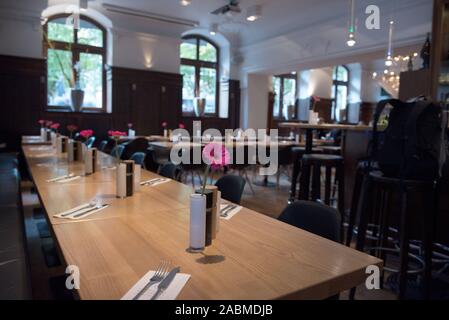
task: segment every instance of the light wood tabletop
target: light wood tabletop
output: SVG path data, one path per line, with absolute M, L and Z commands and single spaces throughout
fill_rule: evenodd
M 67 183 L 48 183 L 46 179 L 69 172 L 82 173 L 82 163 L 68 163 L 64 155 L 58 156 L 49 148 L 45 150 L 30 146 L 23 146 L 24 155 L 41 201 L 47 213 L 55 238 L 66 264 L 79 266 L 81 280 L 78 294 L 81 299 L 119 299 L 146 273 L 157 266 L 164 258 L 181 267 L 181 272 L 188 273 L 191 277 L 177 299 L 324 299 L 362 283 L 366 280 L 365 268 L 370 265 L 382 266 L 381 260 L 317 236 L 264 215 L 245 208 L 229 220 L 220 220 L 220 230 L 212 245 L 200 254 L 192 254 L 186 251 L 189 241 L 189 198 L 192 188 L 176 181 L 172 181 L 152 187 L 144 187 L 133 196 L 125 199 L 115 199 L 115 170 L 106 168 L 92 175 Z M 53 218 L 55 214 L 86 202 L 96 196 L 103 197 L 111 206 L 82 220 L 68 220 Z M 142 174 L 142 181 L 158 175 L 144 170 Z M 114 162 L 109 156 L 103 156 L 106 164 Z
M 22 145 L 51 145 L 51 141 L 44 140 L 40 137 L 42 136 L 22 136 Z
M 280 127 L 294 128 L 303 129 L 308 129 L 327 130 L 338 129 L 352 131 L 372 131 L 374 127 L 367 125 L 344 124 L 329 124 L 325 123 L 321 124 L 313 124 L 297 122 L 284 122 L 279 124 Z

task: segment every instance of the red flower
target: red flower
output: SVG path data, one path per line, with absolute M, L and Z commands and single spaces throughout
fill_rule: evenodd
M 53 123 L 53 122 L 49 120 L 45 120 L 45 126 L 50 127 Z
M 178 127 L 181 129 L 185 129 L 185 125 L 183 123 L 179 123 Z
M 78 128 L 76 125 L 67 125 L 67 130 L 71 132 L 73 132 L 79 129 Z
M 60 124 L 58 123 L 52 123 L 50 126 L 51 129 L 53 129 L 57 130 L 60 126 Z
M 133 126 L 133 124 L 132 123 L 128 123 L 128 128 L 130 128 L 130 130 Z
M 108 135 L 112 137 L 115 137 L 126 136 L 126 133 L 125 132 L 117 131 L 110 130 L 109 132 L 108 130 Z
M 230 154 L 225 145 L 220 143 L 208 143 L 204 148 L 202 153 L 204 161 L 208 164 L 214 169 L 216 170 L 228 165 L 230 162 Z
M 162 121 L 162 127 L 165 128 L 169 125 L 168 124 L 165 120 L 163 123 Z
M 86 130 L 79 131 L 81 132 L 79 133 L 80 135 L 81 136 L 86 139 L 87 139 L 93 135 L 93 130 L 88 129 Z
M 46 120 L 38 120 L 38 122 L 40 125 L 44 125 L 46 122 Z

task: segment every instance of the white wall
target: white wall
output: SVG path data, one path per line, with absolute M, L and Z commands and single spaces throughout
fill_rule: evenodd
M 332 89 L 333 81 L 332 77 L 333 69 L 331 66 L 326 68 L 318 69 L 314 69 L 310 70 L 309 79 L 308 96 L 318 96 L 318 97 L 330 99 L 332 95 Z
M 247 78 L 247 85 L 243 84 L 242 95 L 242 105 L 241 126 L 244 128 L 261 129 L 265 129 L 267 126 L 268 102 L 268 95 L 270 88 L 270 77 L 266 75 L 249 74 Z
M 113 66 L 138 69 L 147 69 L 151 70 L 175 73 L 179 73 L 180 60 L 179 55 L 179 50 L 180 40 L 172 38 L 164 37 L 141 33 L 117 31 L 113 30 L 114 37 L 113 56 Z

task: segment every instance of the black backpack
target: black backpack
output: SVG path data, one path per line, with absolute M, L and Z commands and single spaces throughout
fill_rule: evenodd
M 379 101 L 374 117 L 372 156 L 385 176 L 415 180 L 433 180 L 439 178 L 446 160 L 448 148 L 447 141 L 447 116 L 442 106 L 427 100 L 418 100 L 411 102 L 405 102 L 395 99 Z M 382 134 L 382 139 L 379 139 L 378 122 L 381 114 L 387 104 L 393 107 L 390 113 L 387 128 Z

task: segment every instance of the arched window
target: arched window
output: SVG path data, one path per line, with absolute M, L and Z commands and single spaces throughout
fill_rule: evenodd
M 345 66 L 335 66 L 333 73 L 333 88 L 332 92 L 333 104 L 333 119 L 337 121 L 343 121 L 346 117 L 346 112 L 348 103 L 349 85 L 349 78 L 350 76 L 348 68 Z
M 72 15 L 58 15 L 49 18 L 44 27 L 44 33 L 43 46 L 47 60 L 47 104 L 49 109 L 64 109 L 71 110 L 72 102 L 71 98 L 73 89 L 82 90 L 84 94 L 82 109 L 88 111 L 104 111 L 106 107 L 106 75 L 104 66 L 106 55 L 106 32 L 104 28 L 93 20 L 85 16 L 80 16 L 78 24 Z
M 180 49 L 181 63 L 180 72 L 183 76 L 183 96 L 182 113 L 188 115 L 193 115 L 194 109 L 194 98 L 198 97 L 206 99 L 205 115 L 214 116 L 218 115 L 219 93 L 219 51 L 218 47 L 207 39 L 201 36 L 188 36 L 184 37 Z

